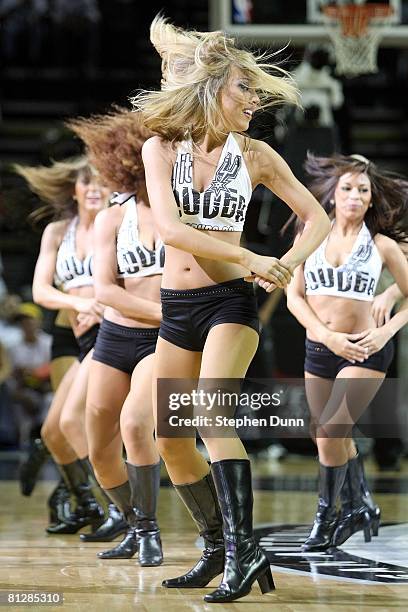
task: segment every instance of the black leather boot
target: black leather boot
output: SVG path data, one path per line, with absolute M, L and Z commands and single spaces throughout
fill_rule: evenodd
M 98 557 L 102 559 L 115 559 L 132 558 L 138 550 L 138 542 L 136 530 L 137 519 L 136 514 L 131 502 L 131 491 L 129 481 L 126 481 L 125 483 L 117 487 L 105 490 L 107 494 L 110 498 L 121 511 L 127 523 L 127 528 L 125 537 L 116 547 L 98 553 Z
M 201 557 L 194 567 L 185 574 L 176 578 L 164 580 L 161 584 L 168 588 L 203 588 L 214 578 L 224 571 L 224 556 L 225 552 L 222 528 L 222 517 L 211 472 L 207 476 L 195 483 L 173 486 L 189 511 L 204 541 L 205 547 Z
M 63 478 L 60 478 L 60 480 L 52 492 L 47 501 L 48 509 L 49 507 L 49 514 L 50 526 L 70 519 L 72 514 L 71 501 L 71 496 Z
M 80 534 L 80 539 L 85 542 L 108 542 L 112 541 L 119 536 L 127 532 L 129 526 L 122 513 L 112 502 L 108 506 L 108 516 L 104 522 L 94 533 L 86 534 Z
M 255 542 L 253 534 L 252 516 L 253 500 L 250 461 L 231 459 L 212 463 L 211 468 L 223 519 L 223 530 L 225 545 L 225 565 L 223 577 L 220 586 L 214 591 L 204 597 L 205 601 L 211 603 L 221 603 L 234 601 L 248 594 L 254 582 L 258 581 L 262 593 L 267 593 L 275 588 L 268 559 L 263 551 Z
M 107 507 L 107 512 L 108 516 L 104 522 L 95 532 L 88 534 L 80 534 L 80 539 L 85 542 L 108 542 L 113 540 L 127 531 L 129 526 L 122 513 L 111 501 L 109 497 L 99 484 L 97 480 L 91 463 L 88 456 L 80 461 L 88 475 L 89 479 L 93 482 L 98 494 L 103 500 Z
M 337 525 L 338 517 L 336 506 L 336 502 L 344 483 L 348 467 L 348 463 L 341 466 L 330 467 L 319 464 L 319 496 L 318 507 L 310 535 L 302 546 L 302 550 L 307 551 L 322 551 L 332 546 L 332 538 Z
M 137 517 L 136 526 L 136 532 L 139 548 L 138 562 L 142 567 L 157 566 L 163 562 L 163 557 L 160 533 L 156 518 L 157 502 L 160 485 L 160 461 L 156 464 L 144 466 L 137 466 L 127 462 L 127 468 L 132 496 L 131 501 Z
M 378 505 L 374 502 L 366 479 L 364 467 L 363 459 L 361 454 L 357 452 L 356 458 L 354 458 L 357 462 L 357 469 L 359 470 L 360 476 L 359 476 L 361 484 L 362 498 L 366 506 L 370 516 L 371 520 L 371 530 L 373 536 L 378 536 L 378 534 L 381 516 L 381 511 Z
M 47 448 L 41 438 L 35 438 L 31 444 L 31 449 L 25 462 L 21 465 L 19 474 L 20 486 L 22 495 L 26 496 L 30 496 L 35 486 L 40 471 L 44 464 L 50 456 L 50 454 Z
M 341 510 L 338 522 L 332 538 L 332 542 L 334 546 L 338 546 L 342 544 L 353 535 L 357 531 L 363 530 L 365 542 L 371 541 L 371 517 L 362 495 L 362 477 L 359 462 L 357 456 L 349 460 L 347 474 L 340 494 L 341 506 Z
M 77 460 L 69 464 L 61 465 L 57 465 L 62 475 L 69 490 L 76 500 L 77 504 L 76 509 L 69 519 L 50 526 L 45 530 L 51 534 L 74 534 L 87 525 L 91 525 L 92 530 L 96 530 L 104 521 L 104 512 L 102 508 L 95 498 L 85 470 L 80 460 Z

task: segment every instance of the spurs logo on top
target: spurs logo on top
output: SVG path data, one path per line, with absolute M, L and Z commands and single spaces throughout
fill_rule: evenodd
M 172 182 L 174 193 L 180 216 L 186 224 L 199 229 L 203 229 L 227 231 L 241 231 L 244 222 L 248 203 L 250 198 L 251 186 L 245 165 L 239 147 L 233 138 L 229 137 L 221 155 L 217 168 L 210 184 L 203 192 L 198 192 L 193 185 L 193 158 L 190 150 L 191 143 L 181 143 L 173 170 Z
M 305 267 L 306 292 L 309 296 L 315 294 L 340 296 L 363 300 L 372 300 L 375 292 L 378 279 L 382 266 L 382 261 L 374 242 L 365 224 L 363 224 L 352 251 L 344 264 L 336 267 L 332 266 L 326 259 L 325 253 L 327 240 L 306 260 Z

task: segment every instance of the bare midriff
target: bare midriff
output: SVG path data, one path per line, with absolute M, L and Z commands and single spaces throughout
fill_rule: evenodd
M 360 300 L 341 298 L 343 297 L 323 296 L 306 296 L 306 301 L 324 325 L 329 329 L 336 332 L 347 333 L 358 333 L 369 328 L 376 328 L 375 321 L 371 313 L 372 307 L 372 302 Z M 311 330 L 307 330 L 307 337 L 312 340 L 320 341 Z
M 76 337 L 83 335 L 89 329 L 94 325 L 98 323 L 97 319 L 92 320 L 90 319 L 88 324 L 86 325 L 78 322 L 78 312 L 74 310 L 70 309 L 67 312 L 70 324 L 72 328 L 73 332 Z M 67 291 L 68 294 L 78 296 L 84 298 L 94 298 L 94 287 L 90 285 L 88 286 L 72 288 Z
M 162 277 L 159 273 L 157 275 L 135 278 L 130 277 L 118 280 L 119 285 L 123 288 L 130 294 L 153 302 L 160 303 L 160 289 Z M 137 328 L 158 328 L 160 324 L 156 321 L 149 323 L 145 320 L 142 321 L 135 318 L 124 317 L 119 311 L 111 307 L 106 307 L 104 314 L 104 318 L 114 323 L 128 327 Z
M 222 261 L 218 261 L 199 257 L 170 246 L 166 246 L 166 260 L 164 269 L 162 287 L 169 289 L 177 289 L 181 290 L 209 286 L 246 276 L 249 272 L 245 268 L 238 264 Z M 205 230 L 199 230 L 205 234 L 210 235 L 223 242 L 239 246 L 240 244 L 241 232 L 237 232 Z

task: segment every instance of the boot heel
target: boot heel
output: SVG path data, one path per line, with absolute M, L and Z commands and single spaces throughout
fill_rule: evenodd
M 364 533 L 364 541 L 367 542 L 371 542 L 371 524 L 370 517 L 368 513 L 364 513 L 364 525 L 363 529 Z
M 272 574 L 270 568 L 268 567 L 266 571 L 260 576 L 259 576 L 257 580 L 262 594 L 265 594 L 273 590 L 276 588 L 274 582 Z
M 376 518 L 372 520 L 371 528 L 372 530 L 372 535 L 374 536 L 378 536 L 380 519 L 378 518 Z

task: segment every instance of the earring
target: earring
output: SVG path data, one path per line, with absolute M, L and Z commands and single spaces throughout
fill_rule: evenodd
M 372 202 L 369 204 L 369 208 L 372 208 L 373 207 L 373 203 Z
M 330 199 L 330 203 L 333 207 L 335 204 L 335 200 L 334 199 Z

